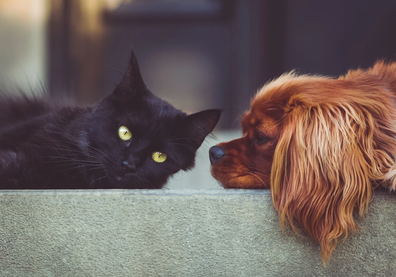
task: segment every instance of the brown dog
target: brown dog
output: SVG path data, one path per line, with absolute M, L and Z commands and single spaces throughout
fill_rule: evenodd
M 211 173 L 226 188 L 271 188 L 274 207 L 279 213 L 282 226 L 288 221 L 294 230 L 300 227 L 321 244 L 321 255 L 324 263 L 329 259 L 339 239 L 345 238 L 358 228 L 353 217 L 354 210 L 361 215 L 366 212 L 374 188 L 380 185 L 391 190 L 396 190 L 396 140 L 396 63 L 387 64 L 381 61 L 368 70 L 358 70 L 350 71 L 344 76 L 334 79 L 319 76 L 297 75 L 293 73 L 286 74 L 264 86 L 252 100 L 250 109 L 242 119 L 243 136 L 238 139 L 215 146 L 210 149 Z

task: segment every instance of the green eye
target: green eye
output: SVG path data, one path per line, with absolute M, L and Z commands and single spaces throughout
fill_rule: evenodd
M 124 141 L 128 141 L 132 138 L 132 134 L 129 129 L 125 126 L 120 126 L 118 130 L 118 134 L 120 138 Z
M 167 158 L 167 155 L 164 153 L 160 152 L 156 151 L 158 152 L 153 152 L 152 157 L 152 158 L 155 162 L 160 163 L 164 162 Z

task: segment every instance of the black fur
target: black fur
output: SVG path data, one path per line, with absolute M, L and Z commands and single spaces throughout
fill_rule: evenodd
M 115 88 L 114 92 L 95 105 L 82 107 L 58 107 L 42 98 L 3 98 L 0 102 L 0 189 L 95 189 L 110 188 L 155 189 L 162 188 L 170 176 L 180 170 L 187 170 L 194 166 L 195 153 L 205 138 L 214 128 L 220 117 L 220 110 L 207 110 L 191 115 L 187 115 L 152 94 L 146 87 L 142 79 L 135 56 L 132 52 L 130 63 L 121 83 Z M 127 126 L 132 131 L 132 140 L 125 142 L 118 135 L 118 128 L 122 125 Z M 162 163 L 155 163 L 151 157 L 154 150 L 167 153 L 168 159 Z M 133 166 L 135 172 L 123 169 L 123 160 Z

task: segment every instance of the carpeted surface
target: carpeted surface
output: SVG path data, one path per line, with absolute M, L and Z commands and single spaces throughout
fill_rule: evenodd
M 395 214 L 396 196 L 378 192 L 371 202 L 368 216 L 359 220 L 359 225 L 363 228 L 337 247 L 326 269 L 322 265 L 319 246 L 306 236 L 289 231 L 282 232 L 268 192 L 249 190 L 203 190 L 199 191 L 183 190 L 179 191 L 165 190 L 99 190 L 92 191 L 0 191 L 0 276 L 250 276 L 394 276 L 396 269 L 396 219 Z

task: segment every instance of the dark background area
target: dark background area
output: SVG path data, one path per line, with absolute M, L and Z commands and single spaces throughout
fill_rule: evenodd
M 299 72 L 335 76 L 346 73 L 348 69 L 371 66 L 378 59 L 394 60 L 396 51 L 396 1 L 340 1 L 306 1 L 280 0 L 276 1 L 254 0 L 145 0 L 120 3 L 111 9 L 95 5 L 94 12 L 88 1 L 66 0 L 51 1 L 48 34 L 49 38 L 48 80 L 50 91 L 54 93 L 71 93 L 79 101 L 86 103 L 94 102 L 110 92 L 120 80 L 128 62 L 130 52 L 133 48 L 140 63 L 143 76 L 148 86 L 155 94 L 171 103 L 178 108 L 188 112 L 217 107 L 225 109 L 219 128 L 226 129 L 237 127 L 236 118 L 249 107 L 250 99 L 262 85 L 286 71 L 295 69 Z
M 177 108 L 189 113 L 211 108 L 223 108 L 224 112 L 213 136 L 209 136 L 197 152 L 196 167 L 188 172 L 179 172 L 168 183 L 168 189 L 219 189 L 220 185 L 210 176 L 208 151 L 211 146 L 240 136 L 239 116 L 249 108 L 251 97 L 267 82 L 285 72 L 295 69 L 301 73 L 337 76 L 352 68 L 371 66 L 377 59 L 396 60 L 396 0 L 373 1 L 363 0 L 336 1 L 309 0 L 101 0 L 0 0 L 0 91 L 11 93 L 22 91 L 27 94 L 38 94 L 44 90 L 56 97 L 83 103 L 94 103 L 111 92 L 120 80 L 127 66 L 131 50 L 135 49 L 146 84 L 155 94 L 171 103 Z

